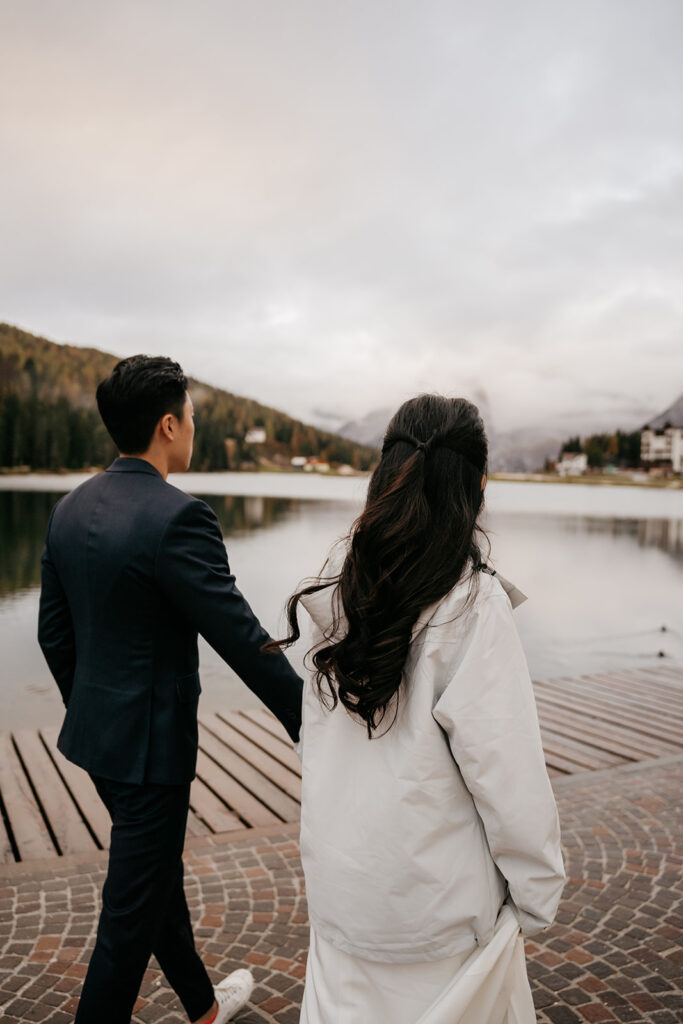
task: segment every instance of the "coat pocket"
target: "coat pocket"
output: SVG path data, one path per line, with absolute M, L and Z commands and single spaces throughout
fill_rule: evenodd
M 181 703 L 189 703 L 197 700 L 201 691 L 200 681 L 198 672 L 196 671 L 181 677 L 176 680 L 176 689 L 178 697 Z

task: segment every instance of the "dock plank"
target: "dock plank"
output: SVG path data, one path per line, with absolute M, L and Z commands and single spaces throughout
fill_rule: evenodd
M 683 691 L 661 681 L 654 683 L 634 678 L 630 673 L 614 673 L 609 675 L 603 674 L 598 674 L 593 677 L 604 685 L 626 695 L 631 699 L 640 700 L 645 700 L 649 706 L 662 710 L 666 713 L 669 709 L 673 709 L 679 718 L 683 718 Z
M 645 688 L 640 688 L 629 680 L 622 680 L 615 676 L 592 675 L 580 678 L 591 688 L 630 707 L 640 707 L 645 706 L 648 712 L 668 718 L 674 718 L 683 723 L 683 702 L 680 703 L 660 691 L 656 696 Z
M 286 743 L 280 740 L 241 713 L 226 714 L 218 712 L 216 716 L 238 731 L 295 774 L 301 777 L 301 763 L 292 746 L 291 739 Z
M 275 716 L 269 711 L 265 709 L 249 709 L 242 712 L 244 716 L 260 725 L 267 731 L 271 733 L 274 737 L 292 746 L 292 742 L 286 730 Z
M 234 728 L 228 722 L 214 715 L 211 719 L 202 719 L 203 725 L 235 753 L 241 756 L 247 763 L 260 771 L 262 775 L 273 783 L 300 805 L 301 799 L 301 775 L 292 771 Z
M 59 853 L 53 842 L 13 744 L 11 735 L 4 731 L 0 736 L 0 789 L 9 822 L 19 853 L 21 860 L 31 860 L 53 856 Z
M 230 774 L 247 790 L 273 812 L 283 821 L 290 822 L 298 820 L 300 805 L 247 760 L 233 749 L 228 753 L 229 748 L 208 729 L 201 718 L 199 725 L 200 735 L 200 746 L 220 763 L 229 764 Z
M 541 726 L 541 732 L 544 750 L 553 751 L 589 770 L 597 770 L 619 764 L 625 763 L 626 759 L 618 755 L 588 745 L 546 726 Z
M 564 757 L 560 754 L 548 749 L 544 748 L 544 754 L 546 762 L 546 767 L 551 768 L 562 775 L 573 774 L 580 770 L 585 770 L 574 761 Z
M 602 699 L 588 692 L 577 692 L 567 686 L 564 681 L 553 681 L 535 684 L 538 693 L 562 707 L 567 707 L 595 719 L 600 719 L 626 726 L 636 732 L 657 738 L 661 737 L 681 747 L 683 743 L 680 730 L 668 728 L 661 719 L 652 720 L 644 711 L 640 714 L 623 711 L 617 702 Z M 574 679 L 567 682 L 573 683 Z
M 656 679 L 670 680 L 679 690 L 683 688 L 683 669 L 677 669 L 672 666 L 662 665 L 658 665 L 647 671 L 648 677 L 653 677 Z M 646 671 L 639 668 L 638 672 L 642 673 Z
M 578 739 L 615 752 L 630 760 L 637 761 L 651 757 L 665 756 L 680 751 L 676 745 L 664 741 L 652 739 L 643 735 L 636 735 L 628 730 L 605 722 L 599 723 L 587 717 L 554 705 L 537 695 L 537 704 L 540 723 L 556 729 L 561 729 Z
M 195 836 L 207 836 L 213 832 L 201 818 L 196 815 L 191 806 L 188 811 L 186 830 L 186 835 Z
M 204 822 L 210 831 L 216 833 L 237 830 L 245 827 L 241 819 L 220 800 L 201 778 L 197 777 L 192 781 L 190 801 L 191 807 L 195 815 Z
M 55 727 L 43 727 L 40 731 L 48 751 L 88 824 L 101 848 L 108 849 L 110 844 L 111 822 L 109 814 L 87 772 L 66 759 L 58 749 L 56 744 L 59 728 Z
M 18 750 L 44 812 L 48 819 L 62 854 L 90 852 L 98 847 L 85 824 L 71 796 L 37 732 L 29 729 L 22 729 L 14 733 L 14 739 Z
M 206 739 L 198 753 L 197 774 L 201 779 L 244 823 L 248 827 L 256 827 L 280 823 L 282 819 L 248 791 L 224 768 L 220 761 L 213 760 L 210 756 L 212 749 L 218 758 L 225 758 L 225 754 L 218 741 L 210 742 Z
M 657 739 L 662 735 L 662 730 L 655 724 L 632 715 L 627 715 L 617 709 L 615 705 L 600 702 L 594 699 L 582 698 L 577 695 L 568 695 L 560 690 L 554 691 L 549 689 L 541 691 L 544 699 L 555 704 L 559 708 L 564 708 L 586 716 L 592 720 L 627 727 L 637 735 L 641 734 L 647 737 Z M 666 730 L 663 735 L 664 739 L 681 749 L 681 745 L 675 730 Z
M 648 669 L 641 668 L 637 669 L 624 669 L 602 674 L 609 678 L 620 679 L 625 679 L 653 691 L 666 693 L 675 696 L 678 700 L 683 700 L 683 669 L 677 671 L 674 667 L 654 666 Z
M 14 852 L 10 838 L 3 816 L 0 815 L 0 864 L 13 863 L 15 860 Z
M 593 697 L 611 702 L 629 713 L 636 713 L 640 716 L 644 715 L 647 719 L 680 722 L 683 726 L 683 716 L 674 708 L 668 706 L 664 701 L 660 702 L 654 701 L 646 693 L 632 694 L 625 689 L 620 688 L 616 682 L 607 683 L 596 677 L 583 677 L 571 681 L 571 687 L 573 691 L 589 694 Z

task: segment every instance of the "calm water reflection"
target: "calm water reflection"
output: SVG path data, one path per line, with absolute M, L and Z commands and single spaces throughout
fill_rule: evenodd
M 41 492 L 0 491 L 0 599 L 40 584 L 40 558 L 46 526 L 51 509 L 61 495 Z M 255 529 L 271 527 L 288 514 L 294 502 L 288 499 L 269 499 L 261 497 L 208 496 L 204 499 L 215 511 L 225 536 L 242 536 Z
M 495 564 L 527 593 L 530 600 L 516 611 L 516 620 L 536 679 L 659 663 L 658 654 L 683 663 L 683 518 L 630 518 L 501 511 L 490 513 L 487 520 Z M 238 582 L 267 629 L 281 636 L 284 600 L 302 578 L 317 572 L 332 541 L 345 533 L 361 507 L 353 502 L 211 495 L 204 497 L 219 517 Z M 4 728 L 58 721 L 62 708 L 35 638 L 41 553 L 46 523 L 58 493 L 0 491 L 0 720 Z M 201 645 L 202 708 L 250 705 L 251 695 L 203 641 Z M 304 642 L 292 652 L 292 659 L 301 670 Z

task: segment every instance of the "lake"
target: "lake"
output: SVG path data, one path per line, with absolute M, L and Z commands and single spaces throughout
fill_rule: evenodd
M 529 600 L 514 612 L 534 678 L 549 678 L 683 661 L 683 492 L 656 489 L 506 481 L 492 481 L 487 485 L 485 522 L 492 544 L 491 562 L 528 595 Z M 188 474 L 171 477 L 171 482 L 205 499 L 217 514 L 225 536 L 230 562 L 239 584 L 268 631 L 282 636 L 284 602 L 300 580 L 317 572 L 332 541 L 345 534 L 362 506 L 367 480 L 292 474 Z M 0 720 L 4 729 L 59 722 L 62 712 L 61 702 L 36 640 L 41 550 L 48 516 L 58 496 L 80 483 L 84 476 L 0 477 Z M 254 698 L 211 649 L 200 640 L 201 709 L 254 706 Z M 301 672 L 304 642 L 291 651 L 292 660 Z

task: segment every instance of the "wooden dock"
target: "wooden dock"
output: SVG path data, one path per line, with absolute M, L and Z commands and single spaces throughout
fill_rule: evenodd
M 534 683 L 548 771 L 554 777 L 683 753 L 683 668 L 658 667 Z M 287 734 L 278 721 L 265 709 L 200 715 L 197 776 L 192 785 L 188 835 L 237 832 L 299 819 L 301 792 L 301 767 Z M 109 818 L 87 774 L 66 760 L 56 748 L 57 727 L 0 733 L 0 862 L 29 861 L 108 848 Z
M 683 753 L 683 667 L 658 667 L 583 676 L 579 678 L 560 678 L 545 682 L 535 682 L 535 693 L 548 772 L 552 776 L 571 774 Z

